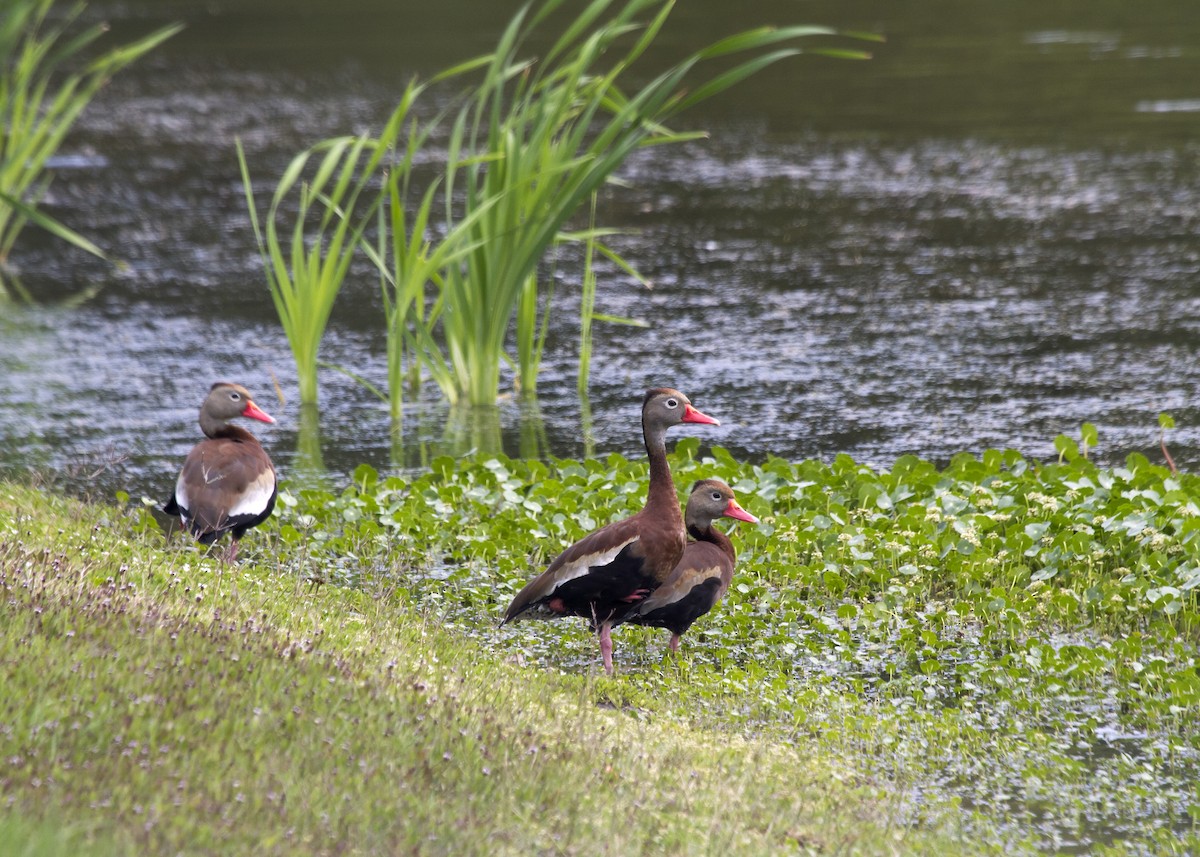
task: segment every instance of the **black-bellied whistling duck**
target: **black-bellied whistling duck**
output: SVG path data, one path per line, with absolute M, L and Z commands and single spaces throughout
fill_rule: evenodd
M 612 622 L 660 586 L 669 576 L 682 555 L 686 541 L 684 524 L 667 460 L 665 441 L 667 428 L 683 423 L 719 425 L 719 421 L 696 410 L 682 393 L 668 388 L 656 388 L 646 392 L 642 409 L 642 428 L 649 461 L 650 478 L 646 505 L 636 514 L 595 531 L 563 551 L 543 572 L 520 591 L 509 606 L 501 624 L 524 618 L 549 619 L 574 615 L 587 619 L 598 633 L 605 670 L 612 674 Z
M 645 599 L 636 604 L 619 622 L 665 628 L 671 631 L 670 650 L 677 653 L 681 636 L 698 618 L 711 610 L 729 589 L 736 560 L 736 554 L 730 539 L 712 524 L 717 518 L 726 517 L 753 523 L 758 520 L 738 504 L 731 488 L 719 479 L 704 479 L 695 483 L 687 501 L 685 521 L 688 534 L 695 541 L 689 541 L 680 561 L 666 581 Z
M 177 480 L 174 493 L 162 509 L 168 514 L 179 515 L 184 526 L 203 544 L 210 545 L 228 531 L 232 539 L 227 555 L 230 562 L 236 559 L 238 541 L 246 531 L 267 519 L 274 507 L 277 491 L 275 470 L 270 459 L 257 439 L 246 429 L 230 424 L 231 419 L 243 417 L 273 424 L 274 419 L 256 406 L 244 386 L 220 381 L 213 385 L 200 409 L 199 424 L 206 437 L 190 451 Z

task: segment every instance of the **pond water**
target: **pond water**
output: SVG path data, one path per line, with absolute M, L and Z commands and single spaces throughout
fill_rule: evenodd
M 826 458 L 842 451 L 881 467 L 907 452 L 942 460 L 958 452 L 1008 446 L 1049 458 L 1054 436 L 1096 422 L 1102 459 L 1117 461 L 1134 449 L 1158 457 L 1158 413 L 1171 412 L 1180 424 L 1169 440 L 1181 467 L 1199 465 L 1200 236 L 1200 16 L 1174 2 L 992 3 L 777 2 L 681 4 L 651 63 L 753 23 L 817 23 L 887 35 L 867 63 L 806 56 L 785 62 L 688 117 L 708 141 L 640 154 L 620 173 L 629 184 L 603 200 L 601 222 L 637 231 L 613 243 L 655 283 L 648 291 L 611 269 L 601 277 L 599 310 L 646 319 L 649 328 L 600 327 L 595 344 L 587 441 L 575 387 L 577 271 L 564 266 L 537 407 L 506 400 L 488 414 L 450 414 L 433 390 L 408 408 L 399 444 L 391 443 L 384 407 L 345 374 L 323 372 L 321 416 L 302 433 L 292 362 L 261 274 L 237 173 L 234 139 L 243 139 L 253 174 L 267 191 L 293 153 L 322 137 L 370 128 L 388 112 L 403 82 L 489 48 L 516 3 L 281 0 L 92 0 L 88 15 L 109 20 L 118 39 L 179 19 L 188 29 L 106 88 L 64 147 L 49 209 L 123 260 L 114 270 L 29 230 L 14 257 L 37 305 L 0 307 L 0 467 L 58 473 L 71 487 L 162 495 L 197 433 L 195 410 L 212 380 L 246 383 L 280 423 L 259 431 L 283 472 L 319 464 L 344 474 L 358 464 L 417 466 L 437 452 L 496 447 L 515 455 L 641 454 L 636 418 L 642 389 L 654 384 L 677 385 L 724 424 L 703 437 L 744 457 Z M 346 286 L 324 345 L 324 358 L 382 386 L 384 345 L 375 280 L 365 271 Z M 57 301 L 93 286 L 98 294 L 75 307 Z

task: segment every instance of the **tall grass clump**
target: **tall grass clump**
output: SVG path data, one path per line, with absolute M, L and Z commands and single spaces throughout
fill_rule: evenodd
M 318 369 L 319 348 L 337 295 L 344 282 L 365 228 L 370 224 L 376 202 L 374 193 L 367 193 L 366 212 L 359 211 L 360 197 L 375 181 L 385 147 L 364 136 L 328 139 L 298 154 L 287 167 L 274 192 L 264 220 L 260 223 L 247 161 L 239 140 L 237 152 L 252 227 L 260 250 L 268 286 L 296 363 L 301 405 L 316 405 L 318 397 Z M 280 208 L 286 202 L 296 205 L 291 227 L 280 231 Z M 309 161 L 317 161 L 315 172 L 306 178 Z
M 634 267 L 602 242 L 613 232 L 591 221 L 583 230 L 569 231 L 568 226 L 632 153 L 646 146 L 685 142 L 704 136 L 700 131 L 672 131 L 664 123 L 778 61 L 802 53 L 798 41 L 835 32 L 817 27 L 758 28 L 725 38 L 692 53 L 656 75 L 641 69 L 632 89 L 625 82 L 666 24 L 674 0 L 591 0 L 538 58 L 527 48 L 533 33 L 566 15 L 564 0 L 544 0 L 524 6 L 505 28 L 494 52 L 445 70 L 429 82 L 480 75 L 433 119 L 419 120 L 414 107 L 427 84 L 410 84 L 379 137 L 328 140 L 298 156 L 280 181 L 263 231 L 259 227 L 243 157 L 243 178 L 272 293 L 295 355 L 304 401 L 316 401 L 316 350 L 356 244 L 379 269 L 388 338 L 388 392 L 393 420 L 398 421 L 404 396 L 428 376 L 450 402 L 492 406 L 499 396 L 502 367 L 512 366 L 518 391 L 534 394 L 545 342 L 554 280 L 545 270 L 548 257 L 562 244 L 583 243 L 589 267 L 597 252 L 636 277 Z M 320 149 L 325 159 L 317 173 L 329 181 L 342 157 L 337 185 L 300 184 L 299 215 L 286 238 L 275 230 L 281 201 L 296 187 L 306 160 Z M 584 285 L 581 361 L 589 359 L 592 320 L 637 323 L 594 312 L 594 281 Z M 807 52 L 844 57 L 866 57 L 858 51 L 816 47 Z M 418 165 L 445 164 L 431 179 L 417 180 Z M 375 199 L 358 198 L 372 184 L 377 188 Z M 372 216 L 378 229 L 364 240 Z
M 427 288 L 442 289 L 445 270 L 460 266 L 472 249 L 470 229 L 489 207 L 485 205 L 447 230 L 435 243 L 429 236 L 438 215 L 438 192 L 444 188 L 439 178 L 431 181 L 413 205 L 415 158 L 427 148 L 439 120 L 421 123 L 410 115 L 423 86 L 410 84 L 379 140 L 380 145 L 398 149 L 384 182 L 384 203 L 378 207 L 379 220 L 375 246 L 363 245 L 379 271 L 387 339 L 388 398 L 393 428 L 399 425 L 406 386 L 414 395 L 421 381 L 421 353 L 437 353 L 439 346 L 431 337 L 431 320 L 440 312 L 440 302 L 427 306 Z M 433 83 L 475 68 L 481 61 L 477 60 L 442 72 Z M 444 376 L 438 382 L 446 387 Z
M 539 272 L 551 247 L 566 240 L 593 241 L 605 232 L 593 228 L 570 235 L 563 230 L 630 155 L 642 147 L 694 140 L 702 133 L 671 131 L 665 124 L 687 108 L 718 94 L 771 64 L 801 52 L 797 40 L 834 31 L 813 27 L 759 28 L 726 38 L 694 52 L 626 95 L 625 84 L 631 68 L 655 41 L 675 4 L 669 0 L 592 0 L 539 59 L 526 56 L 530 35 L 564 6 L 563 0 L 549 0 L 523 7 L 509 23 L 478 84 L 470 90 L 456 118 L 445 175 L 445 220 L 448 227 L 467 223 L 467 257 L 443 270 L 437 289 L 437 316 L 413 322 L 428 327 L 435 323 L 437 336 L 423 339 L 439 346 L 423 350 L 421 357 L 449 400 L 492 405 L 498 396 L 502 363 L 512 363 L 519 391 L 534 393 L 544 344 L 552 283 Z M 515 356 L 510 356 L 505 345 L 515 333 Z M 862 56 L 848 51 L 821 51 L 846 56 Z M 604 248 L 623 268 L 632 267 Z
M 302 405 L 317 404 L 319 347 L 337 296 L 360 249 L 375 262 L 381 274 L 385 317 L 422 317 L 411 283 L 435 277 L 438 269 L 454 259 L 451 240 L 432 250 L 425 236 L 437 184 L 430 188 L 413 218 L 415 228 L 407 229 L 408 214 L 400 199 L 406 198 L 416 155 L 422 151 L 438 121 L 420 124 L 411 117 L 413 106 L 426 85 L 411 82 L 379 135 L 344 136 L 320 141 L 294 157 L 277 183 L 264 218 L 260 218 L 245 152 L 238 140 L 237 155 L 251 224 L 260 251 L 268 286 L 296 363 Z M 396 365 L 395 384 L 399 384 L 402 344 L 411 340 L 398 334 L 395 360 L 389 343 L 389 366 Z M 478 66 L 479 60 L 448 69 L 432 79 L 434 83 Z M 364 241 L 364 234 L 378 216 L 377 245 Z M 407 129 L 401 154 L 395 154 Z M 291 216 L 291 227 L 280 227 Z
M 82 112 L 110 77 L 175 34 L 182 25 L 167 26 L 133 42 L 112 48 L 74 70 L 67 70 L 108 30 L 105 24 L 96 24 L 77 33 L 70 32 L 86 4 L 74 3 L 63 16 L 48 20 L 55 0 L 6 0 L 0 22 L 0 232 L 0 300 L 12 298 L 13 294 L 29 297 L 8 270 L 10 253 L 26 224 L 33 223 L 76 246 L 101 257 L 100 248 L 39 209 L 52 179 L 47 165 Z

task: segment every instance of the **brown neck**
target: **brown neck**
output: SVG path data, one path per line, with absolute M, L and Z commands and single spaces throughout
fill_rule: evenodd
M 646 508 L 654 508 L 657 515 L 678 521 L 678 530 L 683 530 L 683 521 L 678 499 L 668 463 L 665 442 L 666 428 L 650 429 L 643 422 L 643 431 L 649 463 L 650 478 Z
M 256 437 L 246 429 L 230 423 L 211 419 L 207 420 L 203 415 L 200 420 L 201 427 L 205 435 L 210 438 L 227 438 L 242 442 L 258 443 Z
M 687 528 L 689 536 L 697 541 L 705 541 L 715 545 L 728 555 L 731 561 L 736 562 L 736 553 L 731 541 L 725 533 L 712 525 L 711 520 L 703 526 L 695 522 L 689 522 Z
M 205 436 L 212 438 L 223 436 L 230 427 L 228 422 L 212 416 L 205 410 L 201 410 L 199 417 L 199 424 Z

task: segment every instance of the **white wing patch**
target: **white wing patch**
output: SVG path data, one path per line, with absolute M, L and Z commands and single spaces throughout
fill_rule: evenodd
M 229 510 L 228 517 L 232 519 L 242 516 L 255 516 L 261 514 L 266 508 L 275 490 L 275 475 L 273 471 L 265 470 L 256 480 L 252 482 Z
M 186 483 L 181 472 L 177 480 L 175 488 L 175 501 L 178 507 L 185 512 L 191 508 L 187 494 L 187 488 Z
M 554 585 L 548 594 L 552 593 L 565 583 L 588 574 L 592 567 L 608 565 L 629 545 L 639 540 L 639 535 L 634 535 L 626 541 L 605 550 L 584 554 L 574 559 L 558 570 Z

